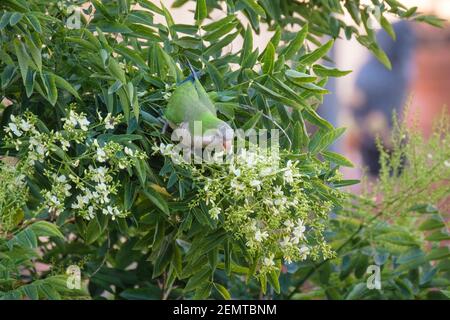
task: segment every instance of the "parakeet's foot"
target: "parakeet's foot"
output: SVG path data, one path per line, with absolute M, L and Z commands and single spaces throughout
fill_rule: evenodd
M 162 118 L 158 119 L 162 122 L 163 122 L 163 127 L 161 133 L 162 134 L 164 135 L 167 131 L 167 129 L 169 126 L 169 122 L 166 120 Z

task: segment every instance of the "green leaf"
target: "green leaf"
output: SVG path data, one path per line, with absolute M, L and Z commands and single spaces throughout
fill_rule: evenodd
M 93 243 L 102 235 L 103 231 L 101 226 L 97 218 L 93 218 L 88 224 L 86 231 L 86 237 L 85 239 L 87 244 L 91 244 Z
M 297 71 L 292 69 L 289 69 L 285 71 L 285 76 L 291 81 L 296 84 L 302 84 L 306 82 L 311 82 L 316 80 L 318 78 L 317 77 L 312 75 L 300 72 Z
M 308 33 L 308 28 L 309 28 L 308 24 L 305 24 L 302 29 L 298 32 L 296 36 L 289 44 L 283 52 L 282 52 L 287 60 L 291 59 L 295 54 L 297 54 L 302 47 Z
M 240 63 L 243 64 L 251 54 L 253 51 L 253 31 L 250 25 L 248 25 L 246 31 L 245 30 L 244 41 L 243 46 L 241 52 L 241 56 Z
M 298 61 L 300 64 L 307 65 L 312 65 L 312 64 L 320 59 L 325 56 L 332 47 L 335 41 L 331 40 L 330 40 L 323 45 L 312 52 L 301 57 Z
M 396 38 L 396 35 L 394 30 L 391 24 L 388 20 L 388 19 L 383 16 L 381 16 L 380 23 L 382 27 L 389 35 L 395 42 Z
M 317 65 L 317 64 L 313 66 L 314 73 L 319 76 L 324 77 L 342 77 L 352 72 L 350 71 L 342 71 L 338 69 L 334 68 L 330 68 L 325 66 L 319 65 Z
M 54 106 L 56 104 L 58 96 L 58 93 L 56 85 L 56 78 L 54 74 L 50 73 L 46 73 L 42 75 L 42 77 L 43 83 L 46 90 L 47 95 L 47 99 L 50 103 L 50 104 Z
M 4 12 L 2 16 L 1 15 L 0 24 L 0 31 L 2 30 L 9 24 L 10 20 L 11 17 L 13 13 L 9 12 Z
M 208 33 L 202 37 L 206 41 L 207 41 L 211 42 L 216 41 L 221 37 L 227 34 L 233 30 L 235 28 L 236 24 L 236 23 L 232 22 L 234 23 L 229 23 L 224 25 L 218 29 L 217 29 L 212 32 Z
M 152 277 L 153 279 L 159 276 L 164 272 L 171 261 L 173 256 L 173 246 L 166 237 L 161 246 L 154 264 Z
M 333 182 L 333 186 L 337 188 L 342 187 L 353 185 L 360 183 L 360 180 L 352 179 L 348 179 L 350 180 L 342 180 Z
M 55 79 L 55 83 L 58 88 L 66 90 L 70 93 L 76 98 L 80 100 L 81 100 L 81 98 L 78 93 L 72 85 L 63 78 L 57 75 L 54 75 Z
M 271 271 L 269 274 L 269 279 L 268 277 L 269 282 L 274 289 L 277 294 L 279 294 L 281 290 L 279 280 L 279 272 L 275 271 Z
M 100 1 L 96 0 L 92 0 L 92 3 L 99 12 L 105 16 L 108 20 L 113 21 L 114 21 L 114 17 L 110 14 L 108 10 Z
M 25 88 L 26 94 L 28 98 L 32 95 L 35 83 L 36 72 L 34 70 L 28 69 L 27 76 L 25 82 Z
M 330 130 L 334 130 L 334 128 L 331 123 L 319 116 L 315 110 L 311 109 L 306 109 L 302 112 L 304 112 L 304 117 L 311 123 L 323 129 Z
M 420 213 L 426 214 L 431 213 L 437 213 L 438 211 L 436 207 L 430 204 L 417 204 L 408 209 L 408 211 L 414 211 Z
M 108 89 L 108 94 L 112 94 L 116 92 L 118 90 L 123 86 L 123 84 L 120 80 L 116 80 L 113 85 L 111 85 Z
M 231 300 L 231 295 L 227 289 L 223 286 L 221 284 L 215 283 L 214 282 L 214 286 L 218 292 L 223 298 L 225 300 Z
M 215 21 L 207 25 L 203 26 L 202 25 L 202 29 L 209 32 L 220 28 L 223 26 L 228 24 L 236 20 L 236 19 L 235 15 L 231 14 L 217 21 Z
M 332 144 L 338 138 L 344 133 L 345 129 L 346 128 L 341 128 L 333 130 L 326 132 L 322 130 L 317 131 L 316 133 L 311 140 L 308 147 L 309 147 L 309 151 L 314 154 L 316 154 L 324 150 Z
M 259 121 L 260 120 L 263 113 L 262 111 L 259 111 L 249 119 L 242 127 L 243 130 L 248 130 L 254 128 L 255 126 Z
M 225 86 L 225 83 L 222 75 L 216 67 L 212 64 L 208 62 L 206 64 L 207 70 L 218 91 L 222 91 Z
M 32 300 L 37 300 L 39 299 L 38 288 L 33 284 L 28 284 L 30 285 L 25 285 L 20 288 L 26 296 Z
M 25 81 L 27 77 L 28 69 L 30 61 L 31 60 L 26 51 L 23 44 L 19 39 L 15 39 L 13 42 L 14 47 L 15 51 L 17 57 L 22 78 L 25 85 Z
M 354 300 L 361 299 L 363 295 L 367 292 L 368 289 L 367 288 L 366 283 L 357 283 L 347 295 L 345 298 L 345 300 Z
M 440 231 L 436 231 L 434 232 L 430 235 L 425 238 L 426 240 L 431 241 L 437 241 L 437 242 L 445 240 L 450 240 L 450 235 L 447 231 L 441 230 Z
M 438 260 L 446 258 L 449 256 L 450 256 L 450 248 L 446 246 L 442 247 L 433 249 L 427 254 L 426 259 L 431 261 L 432 260 Z
M 425 231 L 426 230 L 431 230 L 445 227 L 445 224 L 443 220 L 440 216 L 441 215 L 433 215 L 433 216 L 426 220 L 419 226 L 419 230 Z
M 380 48 L 376 45 L 374 44 L 369 47 L 369 48 L 375 56 L 387 69 L 391 70 L 392 68 L 391 62 L 385 52 Z
M 23 14 L 22 14 L 18 12 L 14 12 L 11 16 L 9 22 L 11 26 L 14 26 L 23 18 Z
M 161 299 L 161 291 L 158 287 L 151 285 L 148 287 L 141 288 L 127 289 L 123 291 L 118 295 L 123 298 L 129 300 L 157 300 Z
M 234 33 L 226 36 L 217 42 L 212 44 L 203 52 L 204 56 L 210 56 L 215 54 L 221 50 L 224 47 L 228 45 L 239 35 L 239 31 L 238 31 Z
M 32 26 L 35 31 L 39 33 L 42 33 L 42 28 L 40 23 L 38 19 L 32 14 L 26 14 L 26 18 Z
M 210 279 L 211 275 L 211 271 L 209 267 L 210 266 L 204 266 L 189 279 L 184 289 L 185 292 L 191 291 L 205 284 Z
M 195 21 L 200 22 L 206 18 L 208 13 L 207 11 L 206 0 L 196 0 Z
M 301 116 L 301 121 L 299 121 L 294 124 L 294 128 L 293 145 L 294 152 L 300 152 L 303 148 L 307 146 L 309 142 L 309 136 L 307 132 L 305 123 L 304 122 L 302 117 Z
M 126 79 L 124 70 L 120 67 L 119 63 L 113 58 L 111 58 L 113 57 L 109 58 L 108 69 L 112 76 L 119 80 L 123 83 L 125 84 L 127 82 Z
M 7 87 L 10 82 L 14 77 L 15 76 L 17 71 L 17 67 L 13 65 L 7 65 L 4 69 L 1 75 L 1 88 L 4 89 Z
M 403 253 L 398 257 L 397 262 L 399 264 L 409 264 L 416 260 L 418 260 L 422 261 L 423 257 L 425 256 L 422 250 L 418 248 L 413 248 Z
M 60 238 L 64 238 L 64 236 L 56 225 L 52 223 L 45 221 L 38 221 L 29 226 L 29 230 L 30 228 L 38 237 L 41 236 L 51 236 Z
M 161 211 L 167 215 L 170 215 L 170 211 L 167 203 L 165 199 L 159 194 L 155 192 L 152 188 L 149 188 L 143 191 L 146 197 L 161 210 Z
M 324 151 L 321 153 L 325 159 L 338 165 L 348 167 L 354 167 L 354 164 L 349 160 L 343 156 L 337 153 L 329 151 Z
M 303 106 L 298 103 L 297 102 L 285 97 L 282 95 L 276 92 L 257 82 L 252 83 L 255 85 L 257 90 L 264 93 L 274 100 L 282 103 L 288 106 L 296 108 L 298 110 L 302 110 Z
M 130 49 L 125 46 L 118 45 L 120 46 L 116 46 L 114 50 L 122 55 L 127 59 L 131 61 L 142 69 L 144 70 L 148 70 L 149 68 L 144 59 L 144 58 L 139 55 L 139 53 L 134 50 Z
M 147 0 L 137 0 L 137 1 L 141 6 L 150 10 L 161 15 L 165 14 L 164 13 L 164 11 L 153 3 L 151 1 Z
M 264 8 L 259 5 L 255 0 L 242 0 L 242 2 L 246 4 L 253 12 L 260 16 L 264 18 L 266 18 L 266 14 Z

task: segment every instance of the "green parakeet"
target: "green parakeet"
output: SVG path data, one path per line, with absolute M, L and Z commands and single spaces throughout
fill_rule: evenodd
M 164 115 L 172 129 L 182 129 L 187 130 L 192 140 L 193 146 L 200 146 L 204 147 L 212 143 L 220 143 L 227 150 L 231 147 L 233 132 L 232 128 L 225 122 L 218 118 L 216 108 L 194 72 L 193 74 L 176 88 L 169 99 Z M 194 124 L 198 126 L 201 122 L 201 128 L 194 128 Z

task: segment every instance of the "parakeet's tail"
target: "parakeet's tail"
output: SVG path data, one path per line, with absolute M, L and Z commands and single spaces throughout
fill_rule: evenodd
M 193 81 L 194 80 L 198 79 L 198 76 L 195 70 L 189 60 L 187 60 L 188 66 L 191 72 L 191 75 L 189 75 L 193 77 Z

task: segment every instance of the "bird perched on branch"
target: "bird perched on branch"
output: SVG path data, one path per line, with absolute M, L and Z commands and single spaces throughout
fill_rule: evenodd
M 172 129 L 178 129 L 185 130 L 192 141 L 184 141 L 184 143 L 189 142 L 191 145 L 205 147 L 212 144 L 221 144 L 227 151 L 232 147 L 233 129 L 224 121 L 220 120 L 217 116 L 217 110 L 198 78 L 198 74 L 189 63 L 191 71 L 191 75 L 180 84 L 176 88 L 169 99 L 164 115 Z

